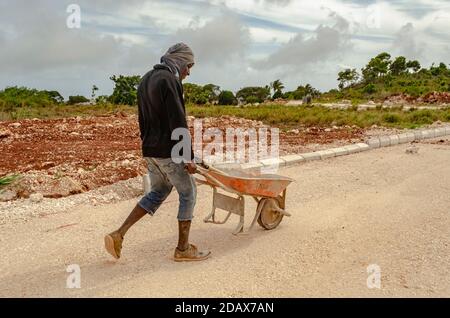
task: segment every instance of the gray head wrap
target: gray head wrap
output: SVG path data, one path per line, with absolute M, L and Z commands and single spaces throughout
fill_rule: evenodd
M 167 65 L 171 70 L 178 78 L 182 71 L 184 71 L 190 64 L 194 64 L 194 55 L 192 51 L 186 44 L 182 43 L 177 43 L 169 48 L 165 55 L 161 57 L 161 63 Z

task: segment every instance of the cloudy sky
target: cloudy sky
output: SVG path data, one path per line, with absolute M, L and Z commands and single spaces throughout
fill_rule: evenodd
M 243 86 L 263 85 L 280 78 L 288 89 L 295 89 L 298 85 L 309 83 L 323 91 L 337 87 L 336 73 L 347 67 L 360 69 L 370 58 L 383 51 L 387 51 L 396 56 L 401 54 L 410 59 L 417 59 L 427 68 L 433 62 L 450 63 L 450 0 L 399 0 L 387 1 L 365 0 L 317 0 L 313 1 L 291 0 L 95 0 L 88 1 L 40 0 L 0 0 L 0 89 L 14 85 L 56 90 L 65 96 L 80 94 L 89 96 L 92 85 L 100 87 L 100 94 L 110 94 L 113 88 L 109 77 L 115 74 L 142 75 L 148 71 L 171 44 L 182 41 L 191 46 L 196 56 L 196 64 L 188 81 L 200 84 L 215 83 L 223 89 L 237 90 Z M 67 21 L 72 12 L 67 11 L 69 4 L 77 4 L 81 10 L 81 28 L 69 28 Z

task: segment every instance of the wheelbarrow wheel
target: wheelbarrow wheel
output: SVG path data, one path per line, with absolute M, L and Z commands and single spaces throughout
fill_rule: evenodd
M 284 215 L 276 210 L 280 208 L 278 200 L 271 198 L 262 198 L 258 204 L 258 209 L 262 208 L 261 212 L 257 220 L 258 224 L 262 227 L 267 230 L 271 230 L 275 228 L 279 225 L 282 220 Z

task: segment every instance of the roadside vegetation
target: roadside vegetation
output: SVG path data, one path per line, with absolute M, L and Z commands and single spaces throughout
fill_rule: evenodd
M 433 110 L 429 109 L 411 109 L 405 112 L 400 107 L 388 109 L 375 109 L 359 111 L 354 108 L 346 109 L 330 109 L 319 105 L 303 106 L 286 106 L 274 104 L 264 104 L 257 106 L 222 106 L 218 105 L 202 106 L 191 104 L 186 106 L 188 115 L 200 118 L 209 117 L 232 116 L 262 121 L 266 124 L 272 125 L 282 128 L 294 127 L 298 125 L 313 126 L 332 126 L 355 125 L 359 127 L 369 127 L 373 125 L 402 128 L 415 128 L 425 125 L 431 124 L 436 121 L 450 122 L 450 108 Z M 136 106 L 108 104 L 98 105 L 72 105 L 61 107 L 56 105 L 45 107 L 21 108 L 10 114 L 0 113 L 1 120 L 19 120 L 29 118 L 38 118 L 45 119 L 70 117 L 103 116 L 113 115 L 118 113 L 137 114 Z
M 355 69 L 343 69 L 337 76 L 338 88 L 322 93 L 309 84 L 299 85 L 295 90 L 286 91 L 283 83 L 278 79 L 263 87 L 254 86 L 244 87 L 235 92 L 224 90 L 214 84 L 201 85 L 190 83 L 184 83 L 184 95 L 189 115 L 199 117 L 220 116 L 225 115 L 260 120 L 268 124 L 281 126 L 306 125 L 356 125 L 360 127 L 375 125 L 395 127 L 416 127 L 438 121 L 450 121 L 450 109 L 422 110 L 413 109 L 403 112 L 401 108 L 387 109 L 380 108 L 362 111 L 351 108 L 346 110 L 328 109 L 319 105 L 323 103 L 350 100 L 354 105 L 369 100 L 380 102 L 392 95 L 401 94 L 417 97 L 433 92 L 450 92 L 450 70 L 444 63 L 434 64 L 429 68 L 422 68 L 418 60 L 411 61 L 402 56 L 392 58 L 390 54 L 384 52 L 371 59 L 359 72 Z M 136 115 L 137 92 L 140 76 L 115 75 L 110 77 L 114 84 L 114 89 L 111 95 L 97 95 L 99 88 L 92 85 L 91 96 L 69 96 L 66 101 L 58 91 L 39 90 L 22 87 L 9 87 L 0 91 L 0 120 L 18 120 L 28 118 L 56 118 L 78 116 L 100 116 L 123 112 Z M 279 99 L 290 100 L 304 100 L 305 106 L 287 106 L 276 104 Z
M 398 94 L 404 94 L 413 98 L 417 98 L 433 92 L 450 92 L 450 70 L 445 63 L 434 64 L 429 68 L 422 68 L 418 60 L 407 60 L 404 56 L 399 56 L 393 59 L 390 54 L 384 52 L 371 59 L 367 65 L 361 69 L 360 73 L 355 69 L 346 69 L 338 73 L 338 85 L 339 89 L 334 89 L 321 95 L 319 101 L 325 102 L 333 102 L 345 99 L 350 100 L 355 104 L 369 100 L 382 101 L 390 96 Z
M 0 178 L 0 193 L 2 193 L 7 186 L 13 183 L 20 178 L 20 176 L 19 174 L 15 174 L 13 175 L 9 175 L 1 177 Z
M 306 126 L 342 126 L 347 125 L 351 126 L 355 125 L 359 127 L 369 127 L 373 125 L 401 128 L 415 128 L 438 121 L 445 122 L 450 122 L 450 108 L 433 110 L 427 109 L 423 109 L 419 110 L 415 109 L 404 111 L 400 107 L 392 109 L 376 109 L 360 111 L 353 108 L 349 109 L 332 109 L 317 105 L 309 106 L 295 106 L 271 105 L 266 105 L 240 107 L 224 106 L 208 106 L 210 107 L 192 105 L 188 106 L 187 114 L 200 118 L 209 117 L 232 116 L 262 121 L 262 122 L 282 128 L 296 127 L 300 124 Z

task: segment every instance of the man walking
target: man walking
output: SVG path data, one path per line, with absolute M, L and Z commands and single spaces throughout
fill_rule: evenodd
M 169 49 L 161 59 L 161 63 L 154 66 L 142 79 L 138 88 L 139 123 L 142 143 L 142 150 L 144 158 L 148 165 L 148 170 L 151 183 L 151 191 L 140 200 L 119 229 L 105 236 L 105 249 L 115 258 L 120 258 L 123 239 L 129 228 L 147 214 L 153 215 L 170 193 L 174 186 L 179 196 L 178 220 L 179 234 L 178 245 L 174 251 L 174 261 L 197 261 L 207 259 L 210 255 L 209 251 L 199 251 L 195 245 L 189 243 L 189 234 L 196 198 L 196 186 L 195 181 L 191 174 L 195 173 L 196 169 L 191 148 L 190 154 L 183 154 L 175 159 L 171 149 L 177 144 L 177 140 L 172 140 L 172 132 L 178 128 L 187 130 L 188 141 L 182 140 L 191 144 L 186 118 L 181 81 L 190 75 L 190 70 L 194 64 L 194 56 L 192 51 L 185 43 L 177 43 Z M 180 163 L 181 158 L 185 158 Z

